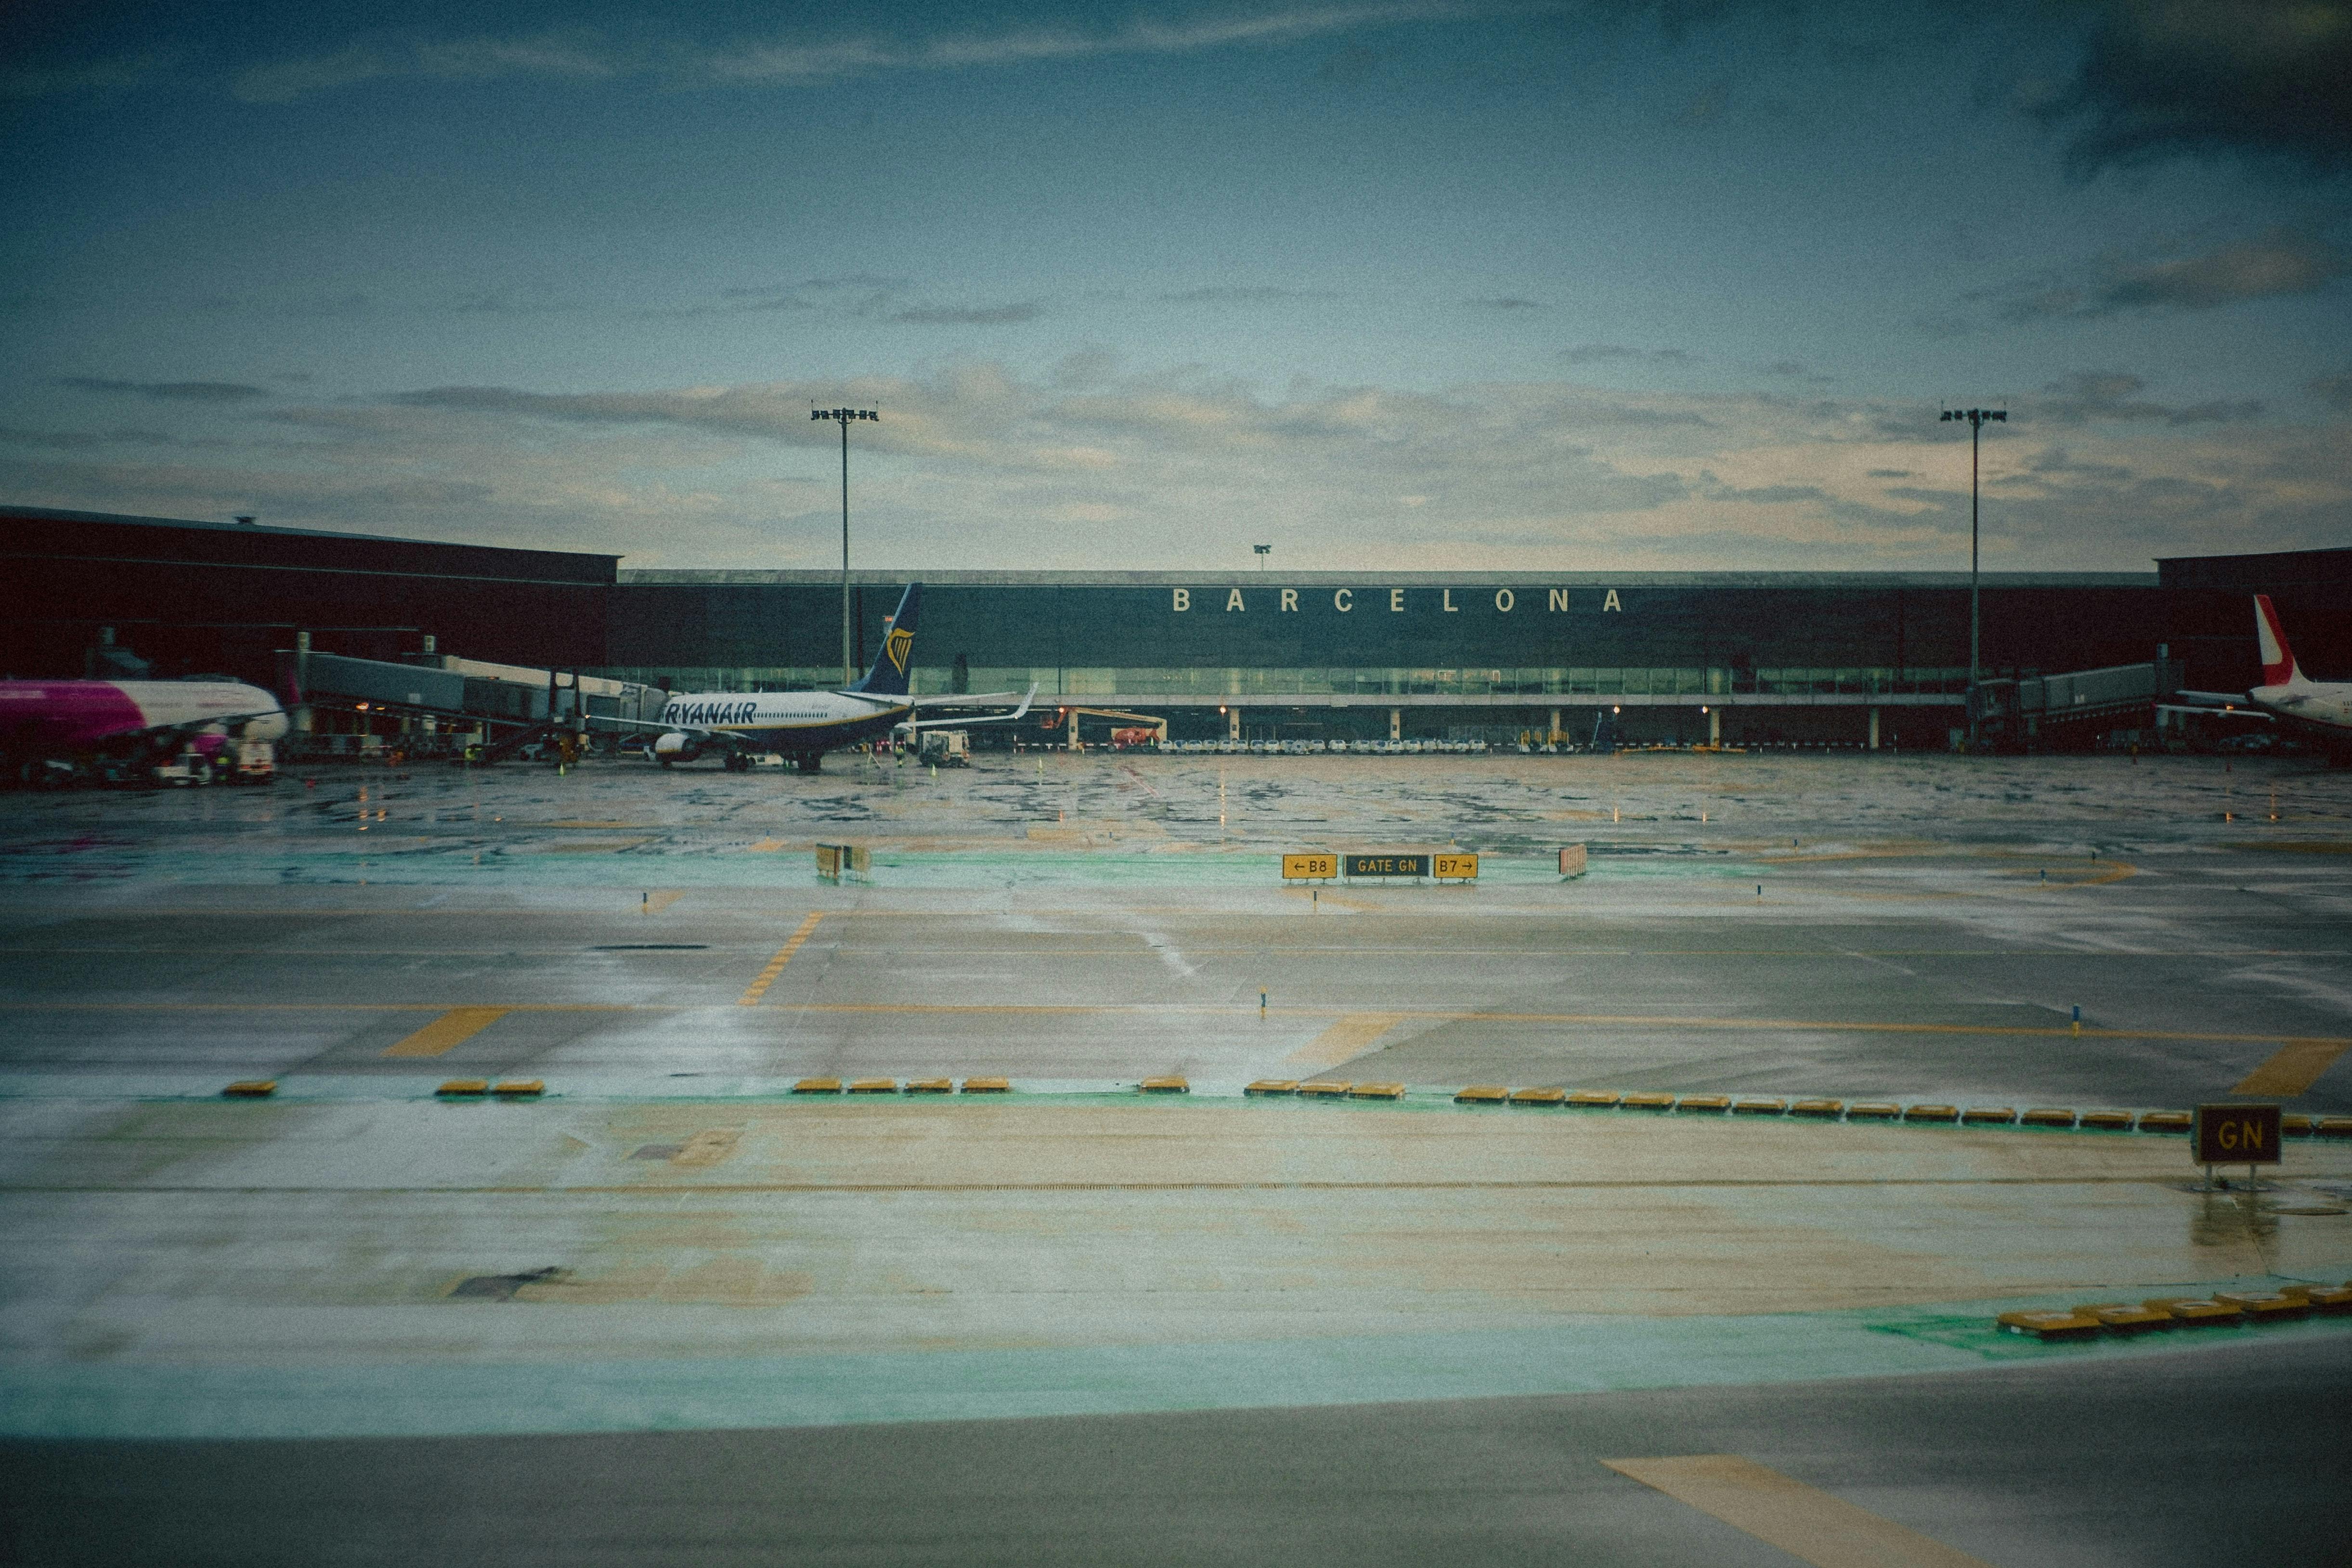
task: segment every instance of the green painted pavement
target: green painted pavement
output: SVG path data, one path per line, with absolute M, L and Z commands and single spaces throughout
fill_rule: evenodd
M 2166 1357 L 2237 1343 L 2352 1333 L 2352 1319 L 2047 1344 L 1994 1330 L 1997 1311 L 2062 1306 L 2089 1292 L 2056 1297 L 1833 1313 L 1652 1319 L 1578 1316 L 1542 1330 L 1155 1346 L 524 1364 L 380 1364 L 342 1367 L 112 1365 L 42 1361 L 0 1364 L 0 1436 L 58 1439 L 198 1439 L 408 1437 L 752 1428 L 1520 1396 L 1952 1372 L 2025 1361 Z M 2272 1288 L 2281 1281 L 2256 1278 L 2182 1284 L 2161 1293 L 2203 1295 L 2216 1290 Z M 587 1311 L 484 1301 L 430 1308 L 434 1312 Z

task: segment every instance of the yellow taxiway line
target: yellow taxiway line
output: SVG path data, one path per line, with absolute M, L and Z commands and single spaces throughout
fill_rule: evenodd
M 2230 1091 L 2232 1094 L 2295 1097 L 2306 1092 L 2316 1080 L 2334 1064 L 2352 1042 L 2323 1039 L 2293 1039 Z
M 382 1055 L 397 1058 L 438 1057 L 475 1036 L 507 1014 L 509 1008 L 470 1006 L 449 1009 L 433 1020 L 384 1051 Z
M 737 1000 L 737 1006 L 756 1007 L 793 957 L 814 932 L 824 916 L 822 911 L 809 915 Z
M 1604 1459 L 1605 1466 L 1707 1514 L 1818 1568 L 1990 1568 L 1980 1560 L 1738 1455 L 1702 1455 L 1669 1458 Z

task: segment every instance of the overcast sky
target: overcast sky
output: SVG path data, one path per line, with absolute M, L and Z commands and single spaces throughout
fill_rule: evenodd
M 808 410 L 853 401 L 882 414 L 851 432 L 856 559 L 866 567 L 1235 569 L 1268 542 L 1276 569 L 1965 569 L 1969 445 L 1939 406 L 2006 406 L 1982 450 L 1988 568 L 2145 570 L 2156 555 L 2352 543 L 2352 1 L 2124 0 L 1951 5 L 1370 0 L 1002 7 L 168 5 L 17 1 L 1 11 L 0 501 L 617 552 L 633 567 L 838 564 L 839 433 Z

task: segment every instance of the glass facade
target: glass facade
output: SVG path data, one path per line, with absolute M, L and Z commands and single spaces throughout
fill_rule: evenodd
M 1967 688 L 1967 667 L 1888 668 L 1564 667 L 1488 669 L 1208 668 L 1002 666 L 969 665 L 964 692 L 1022 692 L 1034 683 L 1039 697 L 1189 696 L 1205 699 L 1239 696 L 1379 697 L 1407 695 L 1549 698 L 1685 695 L 1888 696 L 1960 694 Z M 828 690 L 839 685 L 839 666 L 614 667 L 596 673 L 646 684 L 665 676 L 680 691 Z M 919 695 L 955 692 L 953 667 L 916 664 L 910 685 Z
M 1099 580 L 952 572 L 927 580 L 913 653 L 918 692 L 1021 691 L 1034 683 L 1041 698 L 1132 697 L 1364 699 L 1453 696 L 1548 703 L 1620 698 L 1950 696 L 1966 687 L 1969 601 L 1965 580 L 1757 574 L 1738 580 L 1547 582 L 1411 580 L 1402 585 L 1265 579 L 1182 580 L 1110 574 Z M 841 684 L 841 587 L 819 573 L 625 572 L 613 592 L 606 674 L 635 680 L 666 677 L 680 689 L 830 688 Z M 1985 673 L 2089 669 L 2153 658 L 2162 591 L 2138 579 L 1990 584 L 1983 592 Z M 868 661 L 903 580 L 876 577 L 852 585 L 856 663 Z

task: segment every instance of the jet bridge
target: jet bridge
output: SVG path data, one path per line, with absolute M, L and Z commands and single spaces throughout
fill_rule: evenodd
M 572 672 L 497 664 L 450 655 L 424 655 L 410 661 L 378 661 L 298 649 L 280 653 L 281 669 L 301 698 L 296 727 L 312 751 L 379 750 L 387 738 L 375 727 L 386 717 L 397 725 L 404 749 L 438 751 L 474 745 L 506 753 L 539 737 L 589 733 L 600 721 L 651 721 L 656 719 L 669 695 L 657 687 Z M 359 735 L 333 732 L 354 719 Z M 337 716 L 327 727 L 318 722 L 322 715 Z
M 2032 745 L 2046 727 L 2146 715 L 2179 686 L 2180 665 L 2168 658 L 2149 662 L 2063 674 L 1980 681 L 1978 690 L 1979 720 L 1984 731 L 1996 743 Z

